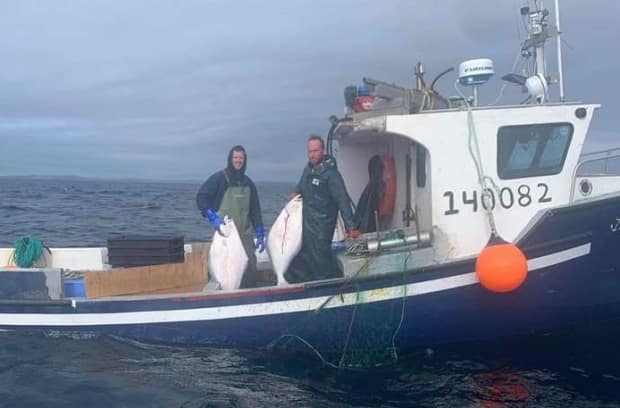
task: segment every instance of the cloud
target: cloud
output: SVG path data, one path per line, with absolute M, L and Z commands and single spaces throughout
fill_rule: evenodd
M 326 134 L 328 115 L 342 113 L 344 87 L 367 76 L 411 86 L 413 65 L 419 60 L 424 61 L 429 81 L 442 70 L 472 57 L 494 58 L 498 75 L 481 91 L 482 98 L 495 99 L 501 85 L 500 74 L 510 71 L 518 46 L 521 21 L 514 2 L 489 2 L 485 0 L 403 1 L 255 1 L 239 2 L 189 0 L 174 4 L 163 0 L 120 2 L 71 0 L 51 3 L 27 0 L 0 3 L 0 49 L 4 50 L 0 76 L 0 146 L 4 159 L 0 164 L 0 174 L 71 174 L 102 177 L 202 178 L 224 165 L 229 146 L 240 143 L 248 149 L 251 175 L 260 180 L 296 180 L 305 161 L 304 139 L 311 132 Z M 585 8 L 583 3 L 562 3 L 564 38 L 571 48 L 564 48 L 568 98 L 604 103 L 592 124 L 594 131 L 617 128 L 618 101 L 607 91 L 620 66 L 613 51 L 619 32 L 613 16 L 620 14 L 620 2 L 592 0 Z M 454 93 L 453 76 L 442 79 L 437 88 L 448 96 Z M 511 87 L 505 94 L 515 100 L 523 95 Z

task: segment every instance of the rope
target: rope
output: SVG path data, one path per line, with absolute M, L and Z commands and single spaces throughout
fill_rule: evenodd
M 469 136 L 468 143 L 468 149 L 477 171 L 478 177 L 478 182 L 481 188 L 481 196 L 483 203 L 483 207 L 487 215 L 491 231 L 492 236 L 498 236 L 495 222 L 490 202 L 490 193 L 493 189 L 499 196 L 499 190 L 493 179 L 485 174 L 482 162 L 473 116 L 473 111 L 469 103 L 466 103 Z M 458 79 L 455 83 L 455 88 L 465 101 L 467 100 L 458 87 Z
M 494 102 L 493 102 L 488 106 L 493 106 L 497 104 L 501 99 L 503 95 L 505 89 L 508 84 L 505 80 L 501 87 L 498 95 Z M 518 51 L 516 56 L 512 67 L 510 72 L 514 74 L 517 65 L 519 61 L 522 57 L 521 52 L 521 48 L 522 47 L 518 46 Z
M 395 341 L 396 337 L 401 329 L 403 321 L 404 321 L 405 311 L 407 292 L 406 273 L 407 263 L 413 252 L 409 252 L 409 253 L 405 259 L 403 266 L 403 293 L 402 302 L 401 315 L 399 323 L 392 336 L 391 345 L 392 356 L 394 363 L 398 363 L 398 354 L 396 350 Z
M 349 347 L 352 332 L 355 320 L 356 320 L 360 297 L 360 290 L 358 289 L 356 293 L 355 301 L 343 347 L 340 357 L 337 364 L 326 359 L 321 352 L 308 341 L 300 336 L 292 333 L 286 333 L 281 335 L 269 344 L 267 348 L 272 350 L 282 340 L 286 340 L 283 345 L 287 345 L 292 340 L 297 340 L 310 349 L 320 360 L 325 365 L 335 369 L 359 370 L 362 366 L 347 364 L 345 361 Z M 406 300 L 407 292 L 406 279 L 407 263 L 411 255 L 411 251 L 405 259 L 403 266 L 403 285 L 402 304 L 400 318 L 397 326 L 393 332 L 391 338 L 391 345 L 390 350 L 392 359 L 391 364 L 397 363 L 399 358 L 396 346 L 396 339 L 404 321 L 406 306 Z M 314 310 L 311 317 L 321 313 L 324 308 L 334 297 L 339 296 L 343 299 L 342 289 L 363 270 L 367 269 L 369 264 L 368 258 L 361 267 L 343 283 L 340 291 L 330 296 Z M 382 365 L 375 363 L 375 367 Z
M 426 88 L 424 88 L 420 91 L 422 94 L 422 98 L 419 111 L 421 112 L 426 110 L 428 109 L 432 110 L 434 106 L 435 102 L 434 92 L 430 89 Z
M 468 118 L 469 140 L 468 147 L 477 169 L 479 182 L 481 189 L 481 196 L 484 204 L 483 207 L 487 215 L 492 235 L 497 236 L 496 226 L 492 210 L 491 208 L 489 195 L 492 187 L 499 196 L 498 189 L 493 179 L 485 175 L 482 163 L 473 117 L 472 107 L 468 106 Z M 475 154 L 472 150 L 472 141 L 475 148 Z
M 342 283 L 340 292 L 334 294 L 330 296 L 314 310 L 314 314 L 319 314 L 322 310 L 334 297 L 339 296 L 343 299 L 342 289 L 348 284 L 363 270 L 367 270 L 371 259 L 366 259 L 365 261 L 355 273 L 346 278 L 344 282 Z
M 405 91 L 405 96 L 407 107 L 409 111 L 408 113 L 412 113 L 411 110 L 413 106 L 414 100 L 414 93 L 412 89 L 408 88 L 406 88 Z
M 359 289 L 356 294 L 356 298 L 352 315 L 351 319 L 349 324 L 348 331 L 343 349 L 340 360 L 338 366 L 341 369 L 344 365 L 344 361 L 349 344 L 351 334 L 357 310 L 357 308 L 359 300 Z
M 291 334 L 284 334 L 280 336 L 273 342 L 268 346 L 269 349 L 273 348 L 279 340 L 287 338 L 290 339 L 295 339 L 299 341 L 306 346 L 320 359 L 322 363 L 326 365 L 336 369 L 340 369 L 340 367 L 336 365 L 325 359 L 321 353 L 311 344 L 308 341 L 297 335 Z
M 42 254 L 44 247 L 51 255 L 51 251 L 37 238 L 33 236 L 27 236 L 15 242 L 15 248 L 12 257 L 13 262 L 18 266 L 24 268 L 29 268 L 38 261 Z

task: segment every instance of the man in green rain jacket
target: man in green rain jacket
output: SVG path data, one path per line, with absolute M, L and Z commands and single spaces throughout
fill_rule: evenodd
M 301 193 L 303 201 L 303 229 L 302 248 L 291 264 L 285 275 L 285 279 L 290 283 L 341 277 L 342 269 L 331 247 L 338 214 L 340 210 L 348 235 L 352 238 L 357 238 L 361 233 L 354 229 L 353 215 L 348 194 L 345 187 L 343 179 L 337 168 L 335 159 L 324 152 L 325 146 L 321 137 L 312 134 L 308 139 L 307 144 L 308 164 L 304 170 L 295 192 L 291 194 L 289 199 Z
M 201 186 L 196 198 L 198 207 L 206 220 L 210 222 L 215 231 L 218 231 L 224 216 L 232 217 L 239 232 L 243 245 L 248 257 L 248 263 L 241 284 L 242 288 L 256 287 L 259 278 L 256 263 L 255 248 L 262 252 L 265 248 L 265 232 L 262 220 L 261 209 L 257 191 L 254 183 L 245 173 L 247 162 L 246 150 L 238 144 L 230 150 L 226 168 L 214 174 Z M 253 243 L 256 236 L 256 245 Z

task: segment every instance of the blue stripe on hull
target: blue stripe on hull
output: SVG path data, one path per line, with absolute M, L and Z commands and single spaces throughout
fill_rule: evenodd
M 583 257 L 559 265 L 530 273 L 526 282 L 518 291 L 505 294 L 490 293 L 479 285 L 474 285 L 406 298 L 403 324 L 399 332 L 396 343 L 399 348 L 519 334 L 620 317 L 620 288 L 617 270 L 598 271 L 597 279 L 592 279 L 588 261 L 591 257 Z M 356 315 L 352 328 L 352 345 L 371 342 L 378 345 L 389 345 L 392 336 L 398 325 L 402 313 L 403 297 L 394 300 L 339 308 L 324 309 L 319 313 L 307 312 L 211 321 L 99 327 L 97 331 L 140 340 L 173 343 L 222 345 L 240 347 L 265 347 L 283 335 L 290 334 L 299 336 L 324 351 L 339 352 L 344 345 L 355 308 Z M 302 347 L 301 343 L 289 340 L 288 346 Z M 287 342 L 283 338 L 281 346 Z M 76 331 L 75 327 L 66 329 Z
M 612 319 L 620 318 L 620 262 L 617 254 L 620 247 L 620 233 L 614 233 L 609 227 L 620 212 L 620 197 L 609 200 L 550 211 L 519 243 L 530 259 L 591 242 L 590 254 L 530 272 L 523 286 L 512 293 L 500 294 L 491 293 L 477 284 L 422 294 L 409 294 L 405 301 L 404 318 L 395 345 L 405 347 L 505 336 Z M 402 316 L 403 297 L 353 306 L 322 309 L 321 313 L 307 312 L 284 313 L 261 316 L 231 318 L 219 320 L 89 327 L 53 327 L 54 330 L 75 330 L 96 331 L 146 341 L 170 343 L 203 344 L 244 347 L 265 347 L 283 335 L 293 334 L 326 351 L 339 352 L 345 343 L 351 326 L 351 346 L 368 342 L 388 346 Z M 474 259 L 418 271 L 373 278 L 343 287 L 342 282 L 253 292 L 234 296 L 200 296 L 165 299 L 96 301 L 80 303 L 77 310 L 66 304 L 24 305 L 0 304 L 0 312 L 5 313 L 104 313 L 131 311 L 172 310 L 257 303 L 306 298 L 402 285 L 404 279 L 407 283 L 423 282 L 470 273 L 474 268 Z M 288 345 L 302 347 L 300 343 L 288 339 Z

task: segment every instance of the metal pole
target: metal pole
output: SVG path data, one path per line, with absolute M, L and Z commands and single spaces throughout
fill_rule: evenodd
M 532 41 L 532 46 L 534 47 L 535 65 L 536 74 L 539 74 L 546 78 L 547 76 L 546 72 L 545 53 L 545 37 L 541 36 L 546 32 L 543 22 L 545 18 L 545 12 L 543 0 L 533 2 L 536 6 L 536 11 L 529 13 L 528 26 L 529 39 Z
M 562 55 L 561 32 L 560 27 L 559 4 L 559 0 L 555 0 L 555 11 L 556 23 L 557 35 L 556 39 L 557 43 L 557 54 L 558 74 L 558 78 L 560 93 L 560 101 L 564 102 L 565 98 L 564 93 L 563 74 Z
M 544 45 L 543 43 L 535 48 L 536 60 L 536 74 L 540 74 L 544 77 L 546 78 L 545 56 Z
M 416 85 L 416 90 L 420 92 L 423 88 L 423 82 L 424 68 L 422 63 L 418 62 L 415 67 Z
M 476 107 L 478 106 L 478 85 L 473 85 L 473 106 Z

